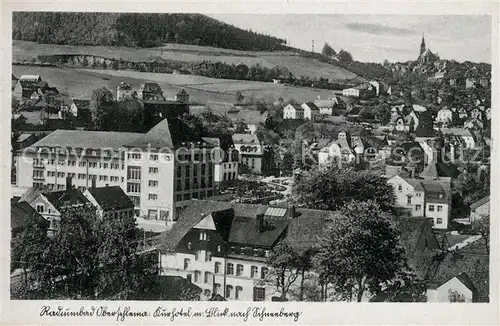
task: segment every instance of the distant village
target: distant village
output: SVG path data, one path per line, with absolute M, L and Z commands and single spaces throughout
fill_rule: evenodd
M 311 251 L 336 215 L 334 210 L 321 210 L 299 204 L 297 190 L 306 178 L 332 170 L 375 171 L 394 194 L 391 208 L 409 264 L 424 283 L 426 302 L 475 302 L 488 300 L 488 275 L 479 265 L 487 269 L 490 253 L 483 248 L 487 237 L 474 226 L 480 219 L 489 219 L 489 190 L 471 190 L 460 183 L 489 184 L 491 139 L 491 73 L 483 74 L 476 68 L 460 72 L 429 49 L 422 38 L 420 54 L 412 64 L 390 64 L 387 69 L 402 77 L 395 81 L 370 80 L 353 87 L 331 91 L 331 96 L 300 103 L 292 99 L 275 99 L 274 103 L 246 102 L 237 96 L 230 109 L 190 103 L 189 91 L 181 88 L 174 94 L 165 94 L 156 82 L 133 85 L 121 81 L 113 90 L 109 103 L 137 103 L 144 118 L 144 130 L 124 131 L 102 130 L 96 122 L 100 98 L 72 98 L 39 75 L 12 76 L 12 123 L 11 224 L 12 238 L 21 237 L 27 226 L 27 216 L 34 216 L 52 238 L 61 232 L 61 217 L 68 208 L 93 207 L 100 219 L 134 217 L 143 233 L 138 240 L 139 252 L 158 252 L 158 273 L 190 289 L 195 300 L 230 301 L 287 301 L 304 300 L 303 281 L 313 284 L 319 275 L 312 267 L 298 277 L 289 288 L 279 284 L 269 261 L 278 243 L 283 240 L 300 253 Z M 209 128 L 221 125 L 220 132 L 195 132 L 195 116 Z M 320 298 L 325 299 L 334 292 L 334 286 L 321 282 Z M 364 294 L 362 301 L 385 301 L 387 297 Z M 22 273 L 18 270 L 11 273 L 11 283 L 21 284 Z M 403 76 L 413 73 L 423 77 L 412 80 Z M 220 159 L 213 161 L 214 150 L 221 150 Z M 366 191 L 361 184 L 358 193 Z

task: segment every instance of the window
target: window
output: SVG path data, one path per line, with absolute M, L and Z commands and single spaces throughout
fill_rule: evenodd
M 402 192 L 402 186 L 400 185 L 398 185 L 398 191 L 401 192 Z
M 195 251 L 194 255 L 195 253 L 195 260 L 198 261 L 200 257 L 201 251 Z
M 188 249 L 191 249 L 192 247 L 192 243 L 190 242 L 189 241 L 187 245 Z
M 132 193 L 140 193 L 140 183 L 127 183 L 127 192 Z
M 231 285 L 226 285 L 226 293 L 225 297 L 228 298 L 232 297 L 231 296 L 231 293 L 233 289 L 233 286 Z
M 443 219 L 441 218 L 437 218 L 436 220 L 436 224 L 443 224 Z
M 251 266 L 251 277 L 253 278 L 257 276 L 258 274 L 258 267 L 256 266 Z
M 411 205 L 411 198 L 409 195 L 407 198 L 407 204 L 410 205 Z
M 234 265 L 232 263 L 228 263 L 226 267 L 226 274 L 231 275 L 235 274 L 234 273 Z
M 206 241 L 208 239 L 207 232 L 203 231 L 200 231 L 199 239 L 202 240 Z
M 185 258 L 184 261 L 184 270 L 187 270 L 188 269 L 190 264 L 190 260 L 189 258 Z
M 241 276 L 243 273 L 243 265 L 241 264 L 237 264 L 236 273 L 237 276 Z
M 207 262 L 211 261 L 211 253 L 210 251 L 206 251 L 205 254 L 205 261 Z
M 156 194 L 148 194 L 148 199 L 151 200 L 156 200 L 158 199 L 158 195 Z
M 190 274 L 189 273 L 186 277 L 186 279 L 190 282 L 192 282 L 192 275 Z
M 150 219 L 155 219 L 155 220 L 157 219 L 158 211 L 155 209 L 149 209 L 148 212 L 147 218 Z
M 158 159 L 158 155 L 156 154 L 151 154 L 150 156 L 150 160 L 153 161 L 157 161 Z
M 182 195 L 181 194 L 177 194 L 176 197 L 176 201 L 182 201 Z
M 179 178 L 176 183 L 176 189 L 177 191 L 181 191 L 183 190 L 181 181 Z
M 421 205 L 417 204 L 415 207 L 416 212 L 417 211 L 420 211 L 421 209 Z
M 195 271 L 194 274 L 194 282 L 197 283 L 201 282 L 201 272 L 199 271 Z
M 215 283 L 214 286 L 214 294 L 220 294 L 221 288 L 221 284 L 217 283 Z
M 441 212 L 443 207 L 441 206 L 443 205 L 437 205 L 437 211 L 440 212 Z
M 38 204 L 36 207 L 37 212 L 39 213 L 43 213 L 44 211 L 44 205 Z
M 237 301 L 240 297 L 241 293 L 243 289 L 241 286 L 236 286 L 235 291 L 235 298 Z
M 220 262 L 216 262 L 215 265 L 214 269 L 214 273 L 216 274 L 220 273 L 221 262 L 220 264 Z
M 157 174 L 158 172 L 158 168 L 156 167 L 150 167 L 149 169 L 149 173 L 152 174 Z
M 212 276 L 210 272 L 205 272 L 204 275 L 204 283 L 211 283 L 211 276 Z
M 253 290 L 253 301 L 264 301 L 265 299 L 265 288 L 258 287 L 254 287 Z
M 421 197 L 421 193 L 419 191 L 417 194 L 416 192 L 416 197 Z
M 429 205 L 429 211 L 433 212 L 435 210 L 434 205 Z
M 156 180 L 149 180 L 149 183 L 148 183 L 150 187 L 157 187 L 158 185 L 158 181 Z
M 127 170 L 127 179 L 132 180 L 141 180 L 141 167 L 139 167 L 129 166 Z
M 103 163 L 103 168 L 106 169 L 108 168 L 108 163 Z
M 177 171 L 177 178 L 181 178 L 182 174 L 182 166 L 178 165 L 180 166 L 177 166 L 176 173 Z
M 268 268 L 264 267 L 262 267 L 261 270 L 261 279 L 265 279 L 268 273 Z
M 217 248 L 217 252 L 221 252 L 221 245 L 218 245 Z

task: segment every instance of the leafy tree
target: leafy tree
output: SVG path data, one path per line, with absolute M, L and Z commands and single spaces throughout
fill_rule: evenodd
M 89 106 L 91 112 L 98 121 L 100 121 L 102 117 L 110 107 L 114 99 L 112 92 L 108 88 L 102 87 L 92 91 L 91 98 Z
M 90 299 L 122 299 L 133 298 L 146 277 L 157 273 L 155 256 L 137 254 L 138 246 L 138 236 L 134 217 L 130 216 L 106 219 L 99 218 L 94 208 L 85 207 L 81 208 L 72 208 L 62 211 L 59 230 L 52 238 L 41 243 L 31 235 L 27 239 L 27 245 L 20 248 L 20 256 L 25 257 L 33 252 L 33 247 L 39 248 L 30 260 L 28 265 L 31 278 L 27 294 L 31 298 L 47 299 L 53 298 Z
M 472 222 L 472 226 L 473 230 L 479 232 L 484 239 L 485 247 L 486 247 L 486 251 L 489 252 L 490 229 L 490 216 L 488 215 L 484 215 L 480 217 L 482 218 L 477 219 Z
M 337 55 L 338 58 L 340 62 L 345 63 L 351 63 L 353 60 L 352 55 L 348 52 L 344 50 L 341 50 Z
M 390 210 L 394 199 L 394 194 L 391 186 L 389 186 L 384 178 L 372 171 L 368 170 L 356 170 L 356 167 L 350 166 L 338 168 L 335 164 L 323 169 L 315 169 L 300 176 L 293 185 L 293 196 L 297 204 L 310 208 L 318 209 L 331 210 L 335 211 L 351 200 L 364 201 L 369 200 L 373 200 L 377 202 L 383 210 Z
M 326 56 L 331 57 L 335 55 L 336 55 L 336 53 L 334 49 L 327 43 L 325 41 L 325 43 L 322 50 L 322 54 Z
M 320 242 L 320 248 L 315 260 L 322 279 L 334 285 L 336 291 L 342 298 L 350 301 L 354 297 L 360 303 L 366 291 L 372 294 L 380 293 L 382 285 L 393 280 L 404 265 L 404 250 L 400 243 L 398 234 L 391 224 L 391 218 L 390 214 L 381 209 L 375 201 L 370 200 L 361 202 L 352 200 L 341 207 L 327 228 L 326 235 Z

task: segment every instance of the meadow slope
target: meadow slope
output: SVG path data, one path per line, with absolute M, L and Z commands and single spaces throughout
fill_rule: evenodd
M 161 86 L 166 97 L 173 97 L 179 90 L 184 89 L 190 94 L 191 102 L 211 105 L 209 106 L 234 104 L 236 92 L 240 91 L 245 96 L 261 99 L 271 98 L 276 99 L 280 97 L 287 99 L 292 98 L 300 102 L 313 101 L 319 97 L 326 98 L 332 95 L 333 91 L 301 87 L 293 87 L 270 83 L 249 81 L 218 79 L 193 75 L 184 75 L 140 72 L 124 70 L 99 70 L 13 65 L 12 70 L 13 74 L 18 77 L 24 74 L 38 74 L 51 85 L 57 87 L 62 93 L 75 98 L 90 99 L 92 90 L 101 87 L 106 87 L 115 93 L 117 85 L 123 81 L 129 83 L 137 88 L 146 81 L 156 82 Z
M 337 79 L 353 79 L 359 77 L 355 74 L 344 68 L 319 61 L 315 59 L 302 57 L 296 53 L 283 51 L 275 52 L 242 51 L 192 45 L 166 44 L 162 47 L 146 48 L 136 48 L 105 46 L 85 46 L 42 44 L 25 41 L 13 40 L 13 61 L 30 61 L 40 55 L 75 54 L 85 54 L 134 61 L 149 61 L 156 57 L 161 57 L 167 60 L 186 62 L 212 61 L 238 65 L 243 64 L 249 66 L 258 64 L 264 67 L 271 68 L 277 66 L 287 67 L 296 77 L 304 76 L 320 78 Z

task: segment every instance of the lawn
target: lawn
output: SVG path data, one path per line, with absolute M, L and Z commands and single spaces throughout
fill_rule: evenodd
M 295 76 L 323 77 L 331 79 L 355 79 L 357 75 L 343 68 L 325 63 L 314 59 L 302 57 L 293 52 L 264 52 L 232 50 L 190 45 L 168 44 L 162 47 L 150 48 L 134 48 L 103 46 L 83 46 L 42 44 L 26 41 L 13 40 L 13 61 L 28 61 L 40 55 L 75 54 L 85 54 L 134 61 L 147 61 L 155 57 L 184 62 L 194 62 L 205 61 L 223 62 L 229 64 L 245 64 L 249 66 L 258 64 L 264 67 L 271 68 L 277 66 L 287 67 Z

